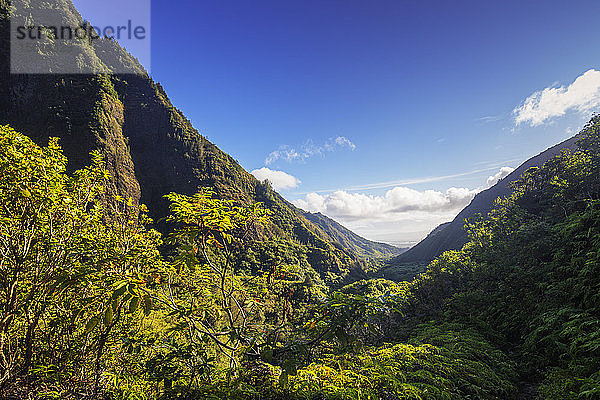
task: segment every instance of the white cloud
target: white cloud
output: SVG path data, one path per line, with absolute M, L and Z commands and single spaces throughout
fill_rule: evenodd
M 419 191 L 405 187 L 396 187 L 386 192 L 384 196 L 377 196 L 358 193 L 351 193 L 341 190 L 328 195 L 320 195 L 316 193 L 310 193 L 303 199 L 296 200 L 294 204 L 303 209 L 313 212 L 320 212 L 333 218 L 338 218 L 344 221 L 369 220 L 400 220 L 415 216 L 415 212 L 420 213 L 446 213 L 459 210 L 467 205 L 479 191 L 478 189 L 472 190 L 465 188 L 457 188 L 453 187 L 444 192 L 431 190 Z
M 404 246 L 411 245 L 422 239 L 437 226 L 445 222 L 452 221 L 456 216 L 483 188 L 472 189 L 452 187 L 444 191 L 429 190 L 419 191 L 406 187 L 410 182 L 397 185 L 380 196 L 353 192 L 349 189 L 323 193 L 310 193 L 292 203 L 298 207 L 311 212 L 320 212 L 338 221 L 351 230 L 369 239 Z M 494 166 L 496 173 L 488 178 L 487 182 L 489 187 L 512 172 L 513 168 L 504 166 L 500 168 L 507 160 Z M 429 179 L 408 181 L 422 183 L 439 180 L 440 179 Z M 478 173 L 492 170 L 482 168 Z M 470 175 L 470 173 L 455 176 Z M 381 188 L 383 184 L 375 186 Z
M 508 167 L 504 166 L 506 167 L 499 168 L 501 169 L 494 175 L 488 177 L 487 182 L 487 186 L 490 187 L 494 186 L 494 185 L 514 171 L 514 168 Z
M 347 147 L 351 149 L 351 150 L 355 150 L 356 149 L 356 145 L 350 141 L 350 140 L 345 137 L 342 136 L 338 136 L 334 141 L 337 146 L 342 147 Z
M 302 162 L 314 156 L 323 156 L 327 153 L 346 148 L 352 150 L 352 151 L 356 149 L 356 145 L 347 138 L 343 136 L 337 136 L 339 137 L 329 139 L 324 143 L 320 145 L 316 145 L 312 140 L 308 140 L 304 145 L 297 149 L 288 145 L 283 145 L 268 155 L 265 161 L 266 165 L 270 165 L 276 161 L 281 160 L 289 162 Z
M 558 87 L 549 87 L 534 93 L 525 100 L 523 104 L 513 110 L 516 125 L 527 123 L 531 126 L 538 126 L 553 118 L 565 115 L 567 111 L 576 111 L 582 113 L 588 113 L 600 107 L 600 71 L 590 69 L 582 75 L 576 78 L 574 82 L 567 87 L 562 86 Z
M 273 170 L 266 167 L 254 170 L 250 172 L 260 181 L 269 180 L 275 190 L 287 189 L 292 188 L 296 188 L 301 182 L 300 180 L 293 176 L 283 171 Z

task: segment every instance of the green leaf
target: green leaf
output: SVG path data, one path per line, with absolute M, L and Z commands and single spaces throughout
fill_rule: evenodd
M 285 360 L 283 367 L 284 370 L 286 375 L 296 375 L 297 371 L 297 367 L 295 363 L 291 360 L 287 359 L 289 360 Z
M 116 299 L 120 297 L 124 294 L 127 289 L 127 282 L 124 282 L 114 291 L 112 295 L 112 299 Z
M 127 287 L 128 294 L 131 294 L 133 296 L 137 296 L 137 294 L 135 290 L 136 286 L 132 284 L 128 284 Z
M 263 349 L 261 353 L 261 359 L 266 362 L 268 363 L 272 363 L 273 361 L 273 350 L 268 348 L 267 349 Z
M 99 318 L 97 317 L 92 317 L 86 324 L 84 333 L 87 334 L 88 334 L 97 326 L 99 322 Z
M 105 326 L 109 326 L 111 323 L 113 319 L 113 311 L 112 306 L 109 305 L 106 310 L 104 314 L 104 324 Z
M 140 298 L 136 296 L 137 297 L 133 297 L 129 303 L 129 313 L 134 313 L 137 309 L 140 303 Z
M 282 388 L 286 388 L 288 384 L 289 378 L 289 376 L 286 371 L 282 372 L 279 378 L 279 386 Z

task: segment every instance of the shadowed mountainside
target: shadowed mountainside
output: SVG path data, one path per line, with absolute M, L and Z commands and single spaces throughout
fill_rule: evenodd
M 160 221 L 168 212 L 168 202 L 163 195 L 173 192 L 191 195 L 200 187 L 210 187 L 220 196 L 237 200 L 241 203 L 262 202 L 274 212 L 272 222 L 259 235 L 297 241 L 308 247 L 309 251 L 327 258 L 327 271 L 337 274 L 361 266 L 360 256 L 351 249 L 333 241 L 320 227 L 306 219 L 298 209 L 285 200 L 268 185 L 257 180 L 228 155 L 200 134 L 189 121 L 170 101 L 162 87 L 151 79 L 140 64 L 114 41 L 101 41 L 93 47 L 80 45 L 82 58 L 89 66 L 102 66 L 103 71 L 126 70 L 132 74 L 50 74 L 18 75 L 10 73 L 10 25 L 9 2 L 0 0 L 0 124 L 7 124 L 30 137 L 38 144 L 45 145 L 50 137 L 58 137 L 69 162 L 69 170 L 75 170 L 89 164 L 89 151 L 98 150 L 104 155 L 112 180 L 109 192 L 148 206 L 151 216 L 164 228 Z M 68 26 L 80 24 L 83 20 L 70 1 L 62 0 L 54 6 Z M 45 57 L 41 51 L 39 62 L 51 64 L 57 57 Z M 379 256 L 379 250 L 363 251 L 360 255 Z M 39 2 L 31 7 L 50 7 L 47 3 Z
M 428 263 L 444 252 L 450 250 L 459 250 L 467 241 L 467 235 L 464 229 L 465 220 L 479 214 L 486 216 L 493 208 L 497 198 L 503 198 L 510 195 L 512 191 L 510 184 L 519 178 L 529 168 L 542 165 L 565 149 L 573 148 L 579 136 L 577 135 L 550 148 L 525 162 L 509 175 L 490 188 L 481 192 L 475 196 L 471 203 L 458 214 L 453 221 L 442 224 L 436 228 L 423 240 L 405 252 L 391 260 L 390 264 L 417 263 Z

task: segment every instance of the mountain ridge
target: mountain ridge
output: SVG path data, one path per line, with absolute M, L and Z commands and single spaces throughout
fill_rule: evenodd
M 389 244 L 369 240 L 364 238 L 348 229 L 336 221 L 320 213 L 303 212 L 303 216 L 307 219 L 320 227 L 332 240 L 341 244 L 345 248 L 351 249 L 356 253 L 365 257 L 374 258 L 388 258 L 397 255 L 406 250 Z
M 467 241 L 467 234 L 464 228 L 465 220 L 479 214 L 486 216 L 493 208 L 496 198 L 503 198 L 510 195 L 512 191 L 510 184 L 519 178 L 529 168 L 542 165 L 565 149 L 571 149 L 576 147 L 576 142 L 581 135 L 578 134 L 562 142 L 550 147 L 539 154 L 527 160 L 507 176 L 499 181 L 493 186 L 477 194 L 469 204 L 452 221 L 440 225 L 433 230 L 428 236 L 405 252 L 394 258 L 390 262 L 391 264 L 416 263 L 428 263 L 446 251 L 451 250 L 459 250 Z
M 321 273 L 342 274 L 363 266 L 359 255 L 337 243 L 317 225 L 303 216 L 303 212 L 288 202 L 268 185 L 257 180 L 231 157 L 199 133 L 181 111 L 174 106 L 160 84 L 153 81 L 141 65 L 114 41 L 101 41 L 92 48 L 82 48 L 89 66 L 102 65 L 108 70 L 128 68 L 131 74 L 50 74 L 18 75 L 10 73 L 10 3 L 6 0 L 0 0 L 0 57 L 0 123 L 9 125 L 30 137 L 39 145 L 45 145 L 49 137 L 58 136 L 68 160 L 68 169 L 72 171 L 83 167 L 90 162 L 89 151 L 98 150 L 104 156 L 107 168 L 112 177 L 108 192 L 147 205 L 152 218 L 159 222 L 157 227 L 165 231 L 162 219 L 169 213 L 169 203 L 163 196 L 172 192 L 191 195 L 201 187 L 210 187 L 221 197 L 233 199 L 243 204 L 261 202 L 274 213 L 270 223 L 260 234 L 267 238 L 276 237 L 299 242 L 306 246 L 314 259 L 323 260 Z M 69 0 L 61 1 L 63 18 L 73 24 L 83 23 L 82 18 Z M 52 63 L 43 57 L 38 61 Z

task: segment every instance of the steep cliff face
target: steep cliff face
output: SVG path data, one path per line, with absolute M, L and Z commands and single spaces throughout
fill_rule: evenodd
M 490 188 L 476 195 L 469 205 L 459 213 L 453 221 L 439 226 L 424 239 L 406 252 L 394 258 L 391 262 L 392 264 L 415 263 L 427 263 L 446 251 L 460 249 L 467 241 L 467 235 L 464 229 L 465 220 L 479 214 L 485 216 L 493 209 L 495 200 L 509 196 L 512 191 L 510 184 L 519 178 L 529 168 L 542 165 L 547 161 L 559 154 L 562 150 L 575 148 L 579 135 L 577 135 L 550 148 L 525 162 L 509 175 Z
M 7 75 L 2 81 L 2 93 L 0 103 L 0 123 L 10 125 L 29 136 L 39 144 L 45 145 L 49 137 L 55 136 L 61 138 L 60 142 L 69 158 L 70 169 L 81 168 L 89 162 L 89 151 L 96 149 L 104 154 L 109 172 L 113 177 L 111 191 L 126 197 L 131 197 L 138 202 L 140 198 L 140 188 L 134 172 L 134 165 L 123 134 L 124 116 L 124 109 L 109 79 L 103 77 L 69 76 Z
M 113 177 L 109 191 L 139 201 L 140 197 L 140 188 L 134 172 L 134 165 L 123 133 L 124 109 L 108 75 L 69 75 L 47 74 L 16 75 L 10 73 L 10 1 L 0 0 L 0 123 L 10 125 L 29 136 L 39 144 L 45 145 L 49 137 L 58 137 L 69 159 L 70 170 L 80 168 L 89 163 L 89 152 L 97 149 L 104 154 L 108 169 Z M 102 53 L 115 55 L 105 59 L 108 64 L 118 60 L 128 66 L 133 73 L 144 69 L 139 65 L 134 67 L 134 60 L 114 42 L 108 41 L 101 44 Z M 82 23 L 81 17 L 70 1 L 60 0 L 53 5 L 57 15 L 61 22 L 70 26 Z M 59 57 L 46 47 L 31 62 L 38 65 L 40 70 L 53 68 Z M 94 49 L 82 47 L 82 65 L 104 65 Z M 31 7 L 25 10 L 30 14 L 30 20 L 40 13 L 39 8 L 52 6 L 48 3 L 31 2 Z M 15 13 L 24 12 L 23 1 L 16 9 Z
M 8 124 L 45 146 L 49 137 L 59 137 L 72 170 L 85 166 L 90 161 L 89 152 L 97 149 L 103 154 L 112 177 L 110 192 L 147 205 L 153 218 L 158 221 L 168 213 L 168 203 L 163 196 L 171 191 L 190 195 L 203 186 L 209 186 L 221 196 L 236 199 L 244 203 L 261 201 L 274 212 L 273 221 L 262 234 L 300 242 L 310 248 L 317 263 L 326 260 L 324 269 L 337 273 L 360 266 L 358 255 L 336 243 L 332 243 L 329 236 L 303 216 L 301 212 L 266 185 L 258 181 L 232 158 L 202 136 L 170 101 L 160 85 L 152 81 L 137 62 L 114 42 L 110 41 L 91 49 L 86 49 L 85 58 L 89 64 L 106 66 L 108 70 L 118 62 L 120 69 L 127 69 L 131 74 L 87 74 L 65 75 L 52 74 L 18 75 L 10 74 L 9 55 L 9 8 L 7 0 L 0 0 L 0 124 Z M 69 0 L 56 2 L 68 20 L 83 22 Z M 53 62 L 40 57 L 39 62 Z
M 136 176 L 142 188 L 142 201 L 150 207 L 156 215 L 165 215 L 168 206 L 162 195 L 174 191 L 187 194 L 195 192 L 199 186 L 211 186 L 220 194 L 246 201 L 255 200 L 256 186 L 260 183 L 242 168 L 233 158 L 223 152 L 196 131 L 183 114 L 172 105 L 161 86 L 155 83 L 145 76 L 113 76 L 112 81 L 125 110 L 123 133 L 127 139 L 135 167 Z

